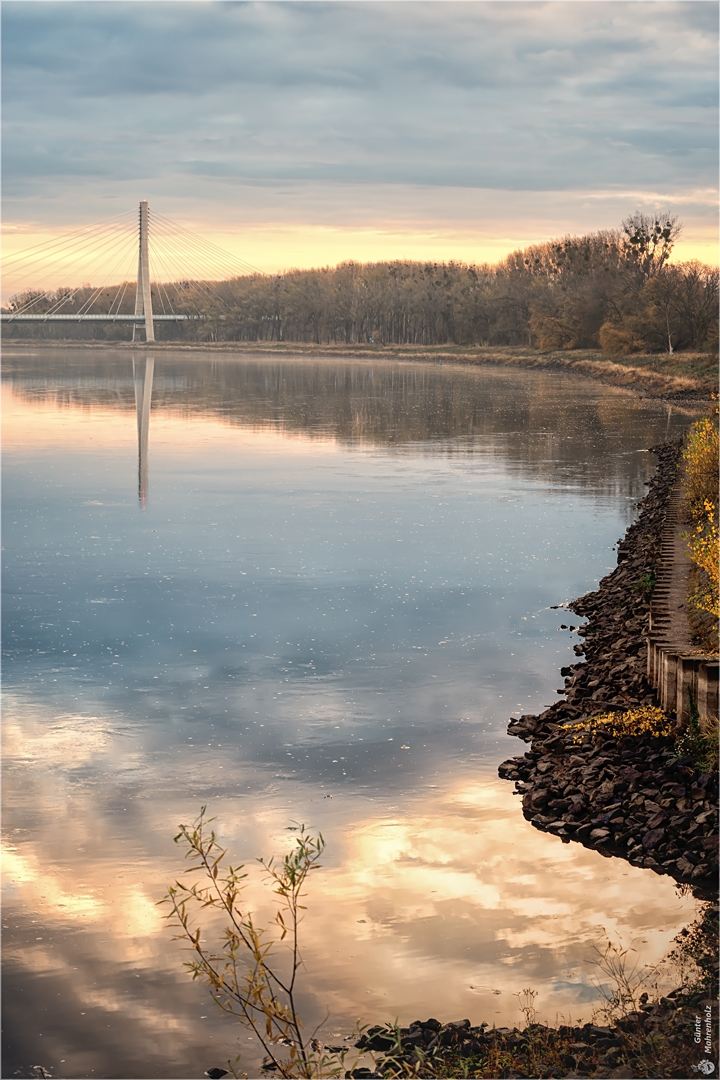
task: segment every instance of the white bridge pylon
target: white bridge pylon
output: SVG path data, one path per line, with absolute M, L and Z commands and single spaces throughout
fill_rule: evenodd
M 149 209 L 148 200 L 140 200 L 137 231 L 132 227 L 133 211 L 125 211 L 101 223 L 79 229 L 3 259 L 4 283 L 17 282 L 16 291 L 1 311 L 2 322 L 119 322 L 133 325 L 132 340 L 144 329 L 146 343 L 155 343 L 155 323 L 227 317 L 227 300 L 221 284 L 246 276 L 265 276 L 259 269 Z M 126 292 L 132 285 L 131 273 L 136 251 L 137 269 L 134 308 L 121 309 Z M 89 284 L 71 285 L 68 279 L 75 279 Z M 112 297 L 106 311 L 102 297 Z M 156 274 L 151 289 L 151 262 Z M 153 311 L 153 288 L 155 302 L 160 311 Z M 37 288 L 38 278 L 45 287 Z M 100 279 L 89 285 L 92 277 Z
M 144 317 L 146 343 L 155 341 L 149 268 L 148 225 L 148 200 L 141 200 L 139 206 L 139 245 L 135 308 L 135 317 Z M 137 328 L 137 322 L 133 326 L 133 341 Z

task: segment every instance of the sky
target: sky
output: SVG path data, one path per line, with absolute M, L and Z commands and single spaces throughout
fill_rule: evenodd
M 487 2 L 340 2 L 259 2 L 5 0 L 2 6 L 3 102 L 3 227 L 6 255 L 136 207 L 139 200 L 264 271 L 395 258 L 496 262 L 513 250 L 560 235 L 615 227 L 634 210 L 670 209 L 685 225 L 675 257 L 717 263 L 718 6 L 713 2 L 491 0 Z

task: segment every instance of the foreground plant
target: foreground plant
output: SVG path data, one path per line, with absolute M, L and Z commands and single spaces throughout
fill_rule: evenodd
M 313 835 L 302 825 L 289 829 L 295 833 L 293 849 L 281 861 L 257 859 L 265 877 L 271 881 L 278 909 L 269 927 L 258 927 L 243 898 L 247 875 L 243 866 L 223 866 L 227 851 L 221 847 L 204 808 L 191 826 L 182 825 L 174 841 L 186 847 L 185 857 L 191 864 L 185 873 L 201 877 L 190 886 L 176 880 L 162 902 L 171 905 L 167 918 L 181 928 L 175 939 L 187 940 L 196 957 L 185 965 L 194 977 L 208 986 L 215 1002 L 224 1013 L 234 1017 L 254 1033 L 267 1055 L 264 1066 L 283 1078 L 307 1078 L 343 1075 L 345 1050 L 328 1053 L 314 1037 L 304 1036 L 296 1002 L 297 977 L 302 966 L 298 933 L 304 907 L 301 902 L 309 874 L 317 868 L 326 843 L 320 833 Z M 213 951 L 206 943 L 199 925 L 194 924 L 195 912 L 207 908 L 219 910 L 225 921 L 222 947 Z M 289 1055 L 283 1058 L 278 1047 L 284 1047 Z M 284 955 L 278 955 L 277 948 L 282 942 Z
M 641 966 L 634 950 L 608 941 L 604 949 L 596 949 L 596 964 L 608 981 L 605 985 L 597 983 L 604 1001 L 594 1015 L 610 1025 L 618 1037 L 618 1060 L 632 1065 L 633 1075 L 652 1077 L 685 1077 L 698 1072 L 697 1063 L 699 1054 L 695 1036 L 696 1017 L 706 1003 L 717 1001 L 717 909 L 713 903 L 704 903 L 695 921 L 675 938 L 676 946 L 658 965 Z M 661 987 L 669 978 L 681 984 L 663 997 Z

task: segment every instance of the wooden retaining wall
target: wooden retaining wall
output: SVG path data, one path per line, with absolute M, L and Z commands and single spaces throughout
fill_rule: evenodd
M 648 681 L 656 688 L 660 705 L 667 713 L 675 713 L 678 726 L 684 726 L 689 720 L 691 699 L 701 715 L 718 717 L 718 657 L 696 649 L 691 640 L 686 609 L 686 602 L 691 564 L 687 554 L 687 542 L 679 537 L 682 530 L 681 508 L 683 493 L 682 485 L 678 484 L 669 499 L 662 539 L 660 564 L 656 571 L 656 582 L 650 607 L 647 670 Z

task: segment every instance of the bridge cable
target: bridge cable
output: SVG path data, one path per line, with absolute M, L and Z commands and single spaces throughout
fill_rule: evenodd
M 132 214 L 133 221 L 137 223 L 137 211 L 125 211 L 115 217 L 93 225 L 83 227 L 71 233 L 40 244 L 3 258 L 3 265 L 5 266 L 19 259 L 23 259 L 37 252 L 39 256 L 45 254 L 55 246 L 60 245 L 76 238 L 80 241 L 84 235 L 97 229 L 106 228 L 112 228 L 121 223 L 116 219 L 121 218 L 125 219 Z
M 129 285 L 136 276 L 134 260 L 137 256 L 137 211 L 127 211 L 9 256 L 4 261 L 5 278 L 32 277 L 44 266 L 52 271 L 57 282 L 43 290 L 27 286 L 10 296 L 11 315 L 22 315 L 47 304 L 47 309 L 39 314 L 50 317 L 70 305 L 78 307 L 72 314 L 88 314 L 111 279 L 125 266 L 128 272 L 121 284 L 117 284 L 109 305 L 109 314 L 119 314 Z M 265 276 L 259 269 L 157 213 L 150 212 L 150 250 L 152 269 L 159 270 L 153 283 L 163 312 L 178 316 L 177 306 L 187 308 L 203 300 L 229 314 L 233 300 L 221 286 L 245 276 Z M 65 286 L 62 281 L 78 277 L 86 281 L 101 278 L 100 285 Z M 191 277 L 186 270 L 191 265 L 193 270 Z M 77 299 L 87 288 L 91 291 Z
M 87 276 L 89 271 L 96 268 L 98 258 L 102 259 L 99 269 L 103 269 L 107 262 L 107 252 L 117 251 L 117 246 L 114 242 L 115 236 L 106 236 L 103 232 L 90 238 L 90 248 L 85 247 L 83 251 L 84 258 L 77 256 L 62 268 L 63 276 Z M 63 297 L 58 297 L 57 292 L 65 287 L 59 283 L 54 289 L 47 289 L 29 297 L 24 303 L 20 303 L 14 313 L 19 314 L 38 304 L 42 299 L 48 299 L 54 304 L 59 301 L 67 302 L 70 293 L 73 297 L 83 286 L 78 286 Z M 125 229 L 124 237 L 121 233 L 121 239 L 125 239 L 122 254 L 125 256 L 131 237 Z M 21 300 L 22 292 L 11 298 Z M 68 251 L 72 252 L 75 243 L 69 246 Z M 33 290 L 29 289 L 25 292 L 32 294 Z M 136 240 L 133 236 L 132 241 L 135 246 Z
M 231 271 L 239 269 L 243 272 L 231 276 L 244 276 L 248 274 L 256 274 L 265 276 L 261 270 L 244 260 L 238 258 L 222 248 L 161 215 L 151 211 L 151 218 L 179 237 L 186 239 L 190 245 L 199 250 L 206 250 L 208 258 L 214 257 L 217 265 L 223 265 Z

